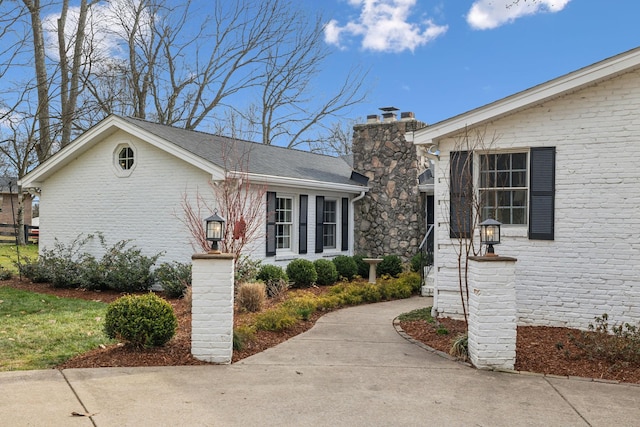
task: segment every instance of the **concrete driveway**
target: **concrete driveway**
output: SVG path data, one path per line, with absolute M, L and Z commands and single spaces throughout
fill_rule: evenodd
M 417 298 L 348 308 L 327 314 L 309 331 L 273 348 L 232 365 L 143 368 L 114 368 L 54 370 L 0 373 L 0 425 L 15 426 L 402 426 L 631 426 L 640 425 L 640 386 L 531 375 L 479 371 L 436 355 L 402 338 L 394 329 L 391 321 L 401 313 L 431 305 L 431 298 Z M 73 412 L 92 416 L 72 416 Z

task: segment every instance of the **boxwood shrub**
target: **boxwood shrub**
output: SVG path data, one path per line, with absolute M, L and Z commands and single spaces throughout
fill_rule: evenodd
M 288 277 L 293 283 L 294 287 L 308 287 L 317 282 L 318 276 L 312 261 L 300 258 L 290 262 L 287 266 L 286 271 Z
M 322 286 L 326 286 L 334 284 L 338 278 L 338 273 L 336 267 L 334 263 L 328 260 L 324 259 L 318 259 L 313 262 L 317 275 L 317 279 L 316 283 Z
M 403 270 L 402 265 L 401 259 L 396 255 L 387 255 L 382 257 L 382 262 L 379 263 L 377 267 L 377 275 L 382 276 L 386 275 L 392 277 L 398 277 Z
M 338 273 L 339 277 L 344 279 L 348 281 L 352 280 L 358 273 L 358 266 L 356 262 L 351 256 L 340 255 L 335 257 L 332 261 L 334 264 Z
M 141 295 L 126 295 L 110 303 L 105 314 L 105 332 L 108 337 L 125 341 L 137 347 L 152 347 L 164 345 L 174 336 L 178 325 L 178 321 L 172 306 L 165 300 L 152 293 Z

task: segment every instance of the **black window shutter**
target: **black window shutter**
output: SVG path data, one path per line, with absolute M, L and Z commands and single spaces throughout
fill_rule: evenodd
M 341 251 L 348 251 L 349 247 L 349 198 L 342 198 L 341 215 Z
M 555 147 L 532 147 L 530 151 L 530 189 L 529 212 L 529 239 L 544 240 L 554 240 L 554 220 L 555 178 L 555 157 L 556 151 Z
M 451 152 L 450 161 L 450 238 L 467 238 L 471 237 L 472 212 L 473 190 L 473 171 L 472 166 L 473 158 L 472 153 L 465 151 Z
M 323 235 L 324 213 L 324 196 L 316 196 L 316 219 L 315 242 L 315 253 L 323 253 Z
M 300 204 L 299 227 L 299 254 L 307 254 L 307 228 L 308 206 L 308 195 L 300 195 Z
M 266 234 L 266 256 L 276 256 L 276 192 L 267 192 L 267 210 L 266 227 L 267 225 Z

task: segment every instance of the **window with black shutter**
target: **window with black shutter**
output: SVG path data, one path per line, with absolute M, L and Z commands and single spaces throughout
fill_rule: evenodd
M 556 151 L 555 147 L 535 147 L 530 149 L 530 193 L 529 232 L 529 239 L 540 240 L 554 240 L 555 178 L 555 155 Z
M 472 232 L 471 228 L 473 207 L 473 159 L 472 153 L 465 151 L 451 152 L 450 154 L 450 238 L 467 238 L 471 236 Z

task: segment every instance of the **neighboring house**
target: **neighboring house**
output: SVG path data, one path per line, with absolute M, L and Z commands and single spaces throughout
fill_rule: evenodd
M 226 165 L 247 174 L 252 184 L 266 189 L 264 196 L 263 234 L 242 253 L 267 263 L 284 265 L 297 257 L 313 259 L 353 253 L 353 200 L 367 192 L 367 178 L 353 173 L 345 159 L 233 139 L 151 123 L 139 119 L 109 116 L 23 178 L 22 187 L 40 194 L 40 248 L 51 248 L 57 239 L 68 245 L 80 235 L 102 232 L 109 246 L 127 238 L 147 255 L 164 252 L 160 262 L 174 261 L 189 262 L 193 253 L 203 250 L 192 245 L 192 237 L 181 219 L 185 215 L 181 203 L 184 196 L 195 202 L 196 193 L 214 198 L 209 184 L 224 179 Z M 231 153 L 239 153 L 243 165 L 234 165 Z M 100 256 L 100 247 L 90 247 L 90 251 Z M 203 212 L 202 222 L 212 212 Z
M 18 219 L 18 209 L 19 205 L 18 194 L 18 181 L 16 177 L 0 176 L 0 224 L 9 224 L 13 225 Z M 33 197 L 29 194 L 24 194 L 24 225 L 32 225 L 32 207 Z
M 496 247 L 496 254 L 517 258 L 516 269 L 517 314 L 519 323 L 585 328 L 597 316 L 607 313 L 613 321 L 636 323 L 640 317 L 640 129 L 640 51 L 640 47 L 490 104 L 407 134 L 407 138 L 433 155 L 427 155 L 434 161 L 435 233 L 435 285 L 434 304 L 439 314 L 459 316 L 461 312 L 456 249 L 459 235 L 474 233 L 478 249 L 478 230 L 467 230 L 464 222 L 454 221 L 450 206 L 465 197 L 459 181 L 449 177 L 469 173 L 475 193 L 482 199 L 481 220 L 491 216 L 502 222 L 502 243 Z M 461 143 L 469 135 L 473 141 L 480 134 L 482 142 L 468 147 Z M 464 171 L 459 160 L 468 157 L 471 161 Z

